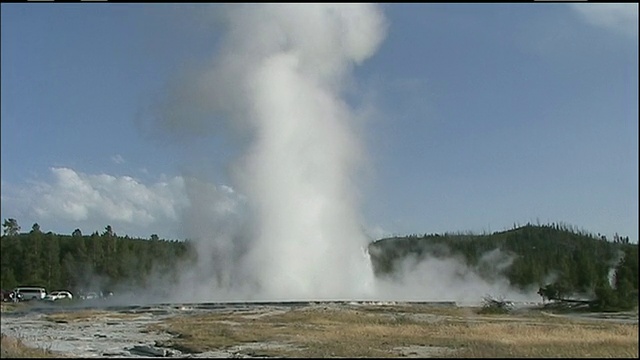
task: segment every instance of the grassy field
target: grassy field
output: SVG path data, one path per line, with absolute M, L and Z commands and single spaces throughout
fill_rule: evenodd
M 443 308 L 413 305 L 409 307 L 364 307 L 356 308 L 316 307 L 264 314 L 234 312 L 172 318 L 151 330 L 171 332 L 177 336 L 163 345 L 190 352 L 201 352 L 233 347 L 242 355 L 290 357 L 397 357 L 401 356 L 432 357 L 638 357 L 638 324 L 626 324 L 545 316 L 541 311 L 530 311 L 525 314 L 493 315 L 477 315 L 477 308 Z
M 147 332 L 171 333 L 173 337 L 169 340 L 156 342 L 156 346 L 167 347 L 190 353 L 224 352 L 240 356 L 307 357 L 467 357 L 591 357 L 638 358 L 638 323 L 625 323 L 603 320 L 582 319 L 533 309 L 505 314 L 480 314 L 480 308 L 462 307 L 447 307 L 415 304 L 409 305 L 357 306 L 329 304 L 318 304 L 298 308 L 274 307 L 261 307 L 173 316 L 147 328 Z M 74 311 L 47 315 L 47 320 L 58 323 L 97 320 L 116 317 L 123 319 L 134 318 L 133 314 L 99 310 Z M 24 348 L 18 339 L 12 339 L 2 336 L 2 357 L 58 357 L 54 353 L 44 350 Z M 638 319 L 637 310 L 629 317 Z
M 0 340 L 0 358 L 52 358 L 59 357 L 61 354 L 56 354 L 46 349 L 31 348 L 24 345 L 21 339 L 12 337 L 9 337 L 2 334 Z

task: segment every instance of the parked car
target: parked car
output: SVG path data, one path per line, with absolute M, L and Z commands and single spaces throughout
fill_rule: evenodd
M 1 289 L 1 301 L 4 302 L 8 302 L 13 301 L 13 299 L 11 295 L 12 293 L 11 291 L 3 289 Z
M 86 300 L 96 299 L 98 298 L 98 294 L 95 292 L 89 292 L 81 296 L 81 299 Z
M 64 290 L 55 290 L 57 291 L 52 291 L 52 292 L 45 296 L 44 300 L 50 301 L 54 301 L 63 299 L 67 299 L 71 300 L 73 297 L 72 293 L 68 291 Z
M 42 300 L 47 295 L 45 287 L 29 286 L 20 286 L 13 290 L 16 296 L 19 301 Z

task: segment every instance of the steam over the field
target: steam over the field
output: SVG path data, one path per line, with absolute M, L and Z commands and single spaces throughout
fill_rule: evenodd
M 170 91 L 157 120 L 165 127 L 179 134 L 200 133 L 220 129 L 219 123 L 241 143 L 242 153 L 229 163 L 230 186 L 217 186 L 203 179 L 191 178 L 185 182 L 190 204 L 183 223 L 198 248 L 198 263 L 184 269 L 177 291 L 171 291 L 175 301 L 247 300 L 432 299 L 445 293 L 443 277 L 456 275 L 455 263 L 438 262 L 406 268 L 406 278 L 394 282 L 375 279 L 367 250 L 370 240 L 364 233 L 359 208 L 358 174 L 366 153 L 358 135 L 355 111 L 345 99 L 353 68 L 374 55 L 385 36 L 387 23 L 378 4 L 266 4 L 236 5 L 226 8 L 223 16 L 226 32 L 210 66 L 193 72 Z M 475 293 L 481 295 L 489 289 L 476 277 L 455 277 L 476 282 Z M 446 280 L 448 285 L 460 285 L 453 278 Z M 458 295 L 466 297 L 464 285 Z
M 242 154 L 229 167 L 233 182 L 230 187 L 217 187 L 195 179 L 185 182 L 191 206 L 185 217 L 185 225 L 198 247 L 198 262 L 194 271 L 186 270 L 181 283 L 189 294 L 198 298 L 285 299 L 325 299 L 369 297 L 373 292 L 373 275 L 366 248 L 369 241 L 362 231 L 358 208 L 358 190 L 355 176 L 364 153 L 356 132 L 353 111 L 343 98 L 352 68 L 373 55 L 385 35 L 385 20 L 378 6 L 369 4 L 250 4 L 224 8 L 226 32 L 212 64 L 174 89 L 160 117 L 161 122 L 185 133 L 213 128 L 208 122 L 219 122 L 223 118 L 236 137 L 245 140 Z

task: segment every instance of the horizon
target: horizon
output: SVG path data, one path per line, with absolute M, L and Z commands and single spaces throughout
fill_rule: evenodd
M 24 227 L 34 224 L 60 234 L 78 229 L 89 234 L 111 224 L 115 232 L 144 239 L 154 233 L 165 239 L 195 238 L 214 225 L 235 231 L 248 213 L 277 202 L 321 206 L 323 198 L 296 194 L 331 194 L 329 205 L 347 214 L 332 221 L 350 220 L 340 227 L 373 238 L 412 233 L 485 232 L 507 229 L 514 223 L 562 222 L 611 237 L 616 233 L 638 243 L 638 4 L 555 3 L 501 4 L 377 4 L 373 7 L 383 20 L 374 27 L 379 38 L 353 36 L 353 49 L 334 47 L 326 32 L 307 32 L 317 46 L 301 46 L 299 52 L 328 51 L 317 55 L 334 65 L 322 69 L 310 58 L 302 58 L 307 76 L 316 71 L 322 86 L 303 77 L 259 95 L 274 101 L 297 95 L 307 106 L 288 106 L 311 120 L 313 113 L 304 113 L 318 93 L 328 96 L 327 103 L 338 121 L 321 130 L 323 116 L 296 130 L 297 150 L 271 154 L 291 164 L 259 169 L 260 159 L 248 160 L 256 124 L 270 122 L 237 110 L 257 105 L 259 96 L 239 107 L 236 94 L 223 94 L 222 89 L 235 85 L 212 71 L 231 49 L 238 54 L 245 49 L 230 46 L 244 40 L 238 31 L 228 38 L 226 13 L 235 8 L 220 4 L 2 4 L 1 219 L 14 218 Z M 338 177 L 325 173 L 312 190 L 291 182 L 292 192 L 280 191 L 270 199 L 267 185 L 245 183 L 253 176 L 295 175 L 307 182 L 305 171 L 289 171 L 312 157 L 318 169 L 331 168 Z M 294 21 L 276 31 L 255 33 L 266 37 L 313 24 Z M 329 140 L 336 124 L 346 125 L 340 145 Z M 264 82 L 288 73 L 284 64 L 265 73 Z M 316 141 L 320 152 L 307 158 L 299 149 Z M 342 192 L 340 196 L 318 190 L 331 184 Z M 267 15 L 256 15 L 255 26 L 267 26 Z M 292 206 L 283 216 L 304 217 Z M 292 45 L 299 41 L 294 30 L 289 37 Z M 273 179 L 274 186 L 289 178 Z M 314 129 L 312 137 L 303 129 Z

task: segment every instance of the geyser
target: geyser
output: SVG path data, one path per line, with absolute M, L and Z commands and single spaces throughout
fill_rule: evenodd
M 233 188 L 246 198 L 242 226 L 233 228 L 236 233 L 230 236 L 228 230 L 199 228 L 199 264 L 189 280 L 201 282 L 206 275 L 218 279 L 211 284 L 245 300 L 304 299 L 350 299 L 368 297 L 373 292 L 373 275 L 366 251 L 368 240 L 363 232 L 358 207 L 358 193 L 355 178 L 364 153 L 355 128 L 353 111 L 344 99 L 351 69 L 372 55 L 385 35 L 385 19 L 376 4 L 247 4 L 228 7 L 224 13 L 228 29 L 213 65 L 196 79 L 199 106 L 211 112 L 222 113 L 234 130 L 244 134 L 249 141 L 246 151 L 232 167 Z M 218 265 L 207 264 L 213 259 Z
M 268 298 L 299 299 L 321 299 L 354 298 L 366 296 L 372 291 L 373 275 L 366 253 L 367 239 L 362 232 L 360 218 L 357 211 L 357 193 L 353 177 L 362 153 L 353 126 L 353 118 L 348 105 L 342 99 L 342 86 L 350 68 L 373 54 L 383 35 L 383 18 L 375 6 L 362 4 L 350 5 L 286 5 L 244 6 L 234 13 L 231 33 L 245 33 L 232 43 L 231 56 L 243 58 L 245 67 L 235 69 L 239 85 L 243 87 L 243 105 L 248 110 L 245 116 L 255 141 L 241 164 L 239 188 L 248 198 L 252 217 L 253 241 L 244 260 L 245 266 L 254 270 L 262 295 Z M 270 34 L 269 39 L 256 34 Z
M 395 265 L 399 272 L 390 277 L 374 278 L 371 261 L 366 252 L 369 239 L 364 233 L 359 208 L 358 177 L 366 152 L 358 135 L 356 112 L 346 100 L 352 69 L 375 53 L 386 33 L 385 18 L 376 4 L 245 4 L 224 6 L 223 18 L 227 27 L 213 62 L 201 70 L 190 69 L 188 76 L 173 86 L 156 119 L 174 135 L 211 135 L 210 130 L 230 130 L 228 138 L 238 140 L 240 155 L 229 164 L 231 187 L 219 186 L 201 176 L 184 176 L 189 205 L 184 213 L 184 226 L 196 247 L 198 263 L 183 272 L 169 301 L 258 301 L 305 300 L 480 301 L 486 294 L 509 295 L 511 299 L 538 298 L 535 292 L 522 293 L 512 290 L 507 280 L 497 276 L 488 283 L 478 275 L 475 267 L 458 258 L 410 257 Z M 494 264 L 498 259 L 496 253 L 487 258 Z M 161 279 L 153 283 L 167 284 Z M 218 127 L 221 118 L 225 127 Z

